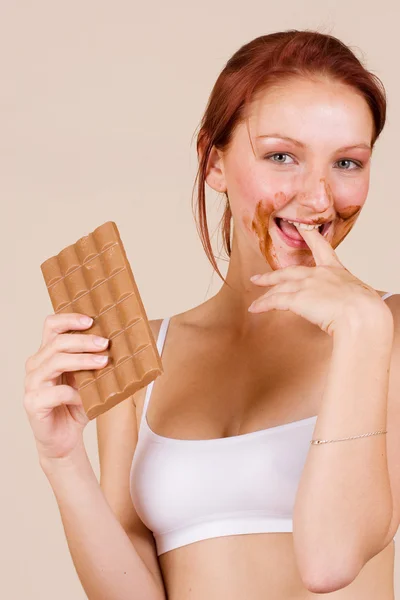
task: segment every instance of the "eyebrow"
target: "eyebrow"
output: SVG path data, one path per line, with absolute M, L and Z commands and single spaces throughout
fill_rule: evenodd
M 306 144 L 292 138 L 285 136 L 283 136 L 278 133 L 269 134 L 261 135 L 257 136 L 256 139 L 263 138 L 278 138 L 282 140 L 288 141 L 299 147 L 304 148 L 306 147 Z M 370 145 L 363 143 L 347 146 L 342 147 L 337 150 L 339 152 L 357 148 L 370 150 L 372 149 Z

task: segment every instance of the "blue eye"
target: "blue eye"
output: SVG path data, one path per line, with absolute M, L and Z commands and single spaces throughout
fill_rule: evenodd
M 268 155 L 264 157 L 266 160 L 270 160 L 278 164 L 284 165 L 293 164 L 293 162 L 291 163 L 285 162 L 284 157 L 291 158 L 289 154 L 285 153 L 273 153 L 275 154 Z M 344 163 L 351 163 L 355 166 L 352 168 L 341 168 L 338 170 L 349 171 L 363 168 L 363 164 L 349 159 L 341 159 L 337 164 Z M 276 157 L 283 157 L 283 160 L 275 160 Z
M 276 153 L 265 157 L 267 160 L 271 159 L 275 157 L 289 157 L 289 155 L 285 153 Z M 292 164 L 290 163 L 283 162 L 281 161 L 277 161 L 273 160 L 272 162 L 276 162 L 278 164 Z
M 346 168 L 339 170 L 353 170 L 360 169 L 364 166 L 361 164 L 349 159 L 342 159 L 337 163 L 352 163 L 356 166 L 352 169 Z

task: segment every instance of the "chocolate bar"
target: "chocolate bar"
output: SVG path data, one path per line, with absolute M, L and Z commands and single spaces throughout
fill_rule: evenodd
M 127 256 L 116 224 L 110 220 L 41 264 L 41 269 L 55 313 L 81 313 L 94 319 L 92 326 L 88 330 L 68 332 L 83 334 L 95 334 L 109 339 L 109 344 L 105 351 L 96 354 L 109 354 L 108 363 L 102 369 L 81 370 L 73 372 L 84 409 L 89 419 L 94 419 L 151 382 L 163 373 L 163 366 Z

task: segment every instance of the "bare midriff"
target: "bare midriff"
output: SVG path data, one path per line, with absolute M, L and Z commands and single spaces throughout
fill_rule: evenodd
M 293 538 L 291 533 L 263 533 L 229 536 L 204 540 L 161 554 L 159 559 L 168 595 L 168 600 L 221 600 L 227 598 L 231 600 L 311 600 L 317 597 L 342 600 L 394 600 L 393 580 L 394 560 L 394 543 L 389 544 L 383 551 L 369 561 L 350 585 L 334 592 L 319 594 L 308 591 L 303 584 L 297 568 L 293 546 Z

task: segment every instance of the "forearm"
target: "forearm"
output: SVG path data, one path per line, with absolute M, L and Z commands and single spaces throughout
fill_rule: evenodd
M 87 596 L 91 600 L 163 600 L 164 596 L 157 586 L 153 577 L 135 549 L 126 533 L 112 511 L 101 489 L 84 449 L 74 460 L 41 465 L 51 485 L 57 501 L 68 545 L 75 568 Z
M 293 531 L 296 554 L 304 572 L 314 573 L 314 577 L 346 578 L 346 568 L 352 574 L 361 556 L 371 558 L 380 548 L 391 520 L 392 502 L 386 452 L 386 434 L 381 434 L 357 439 L 310 446 L 295 502 Z M 335 337 L 331 361 L 321 406 L 312 439 L 336 439 L 387 429 L 387 401 L 390 362 L 393 339 L 393 330 L 384 318 L 373 326 L 361 323 L 359 327 L 351 328 Z

